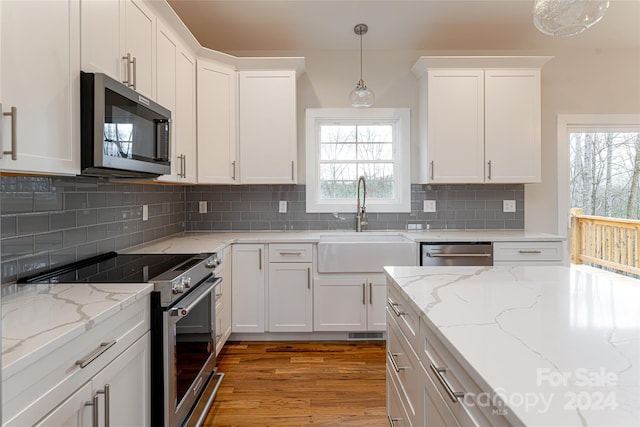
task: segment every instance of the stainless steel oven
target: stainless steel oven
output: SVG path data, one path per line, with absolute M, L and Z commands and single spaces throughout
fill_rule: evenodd
M 165 427 L 202 425 L 223 376 L 216 371 L 215 295 L 217 286 L 221 283 L 222 279 L 214 275 L 203 282 L 179 301 L 163 310 L 162 314 L 163 344 L 163 362 Z M 201 410 L 195 405 L 200 401 Z M 152 413 L 152 425 L 162 425 L 154 423 Z

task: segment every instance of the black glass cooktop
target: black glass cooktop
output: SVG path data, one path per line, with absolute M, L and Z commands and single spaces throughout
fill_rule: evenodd
M 179 265 L 192 258 L 195 254 L 119 254 L 111 252 L 69 264 L 41 273 L 20 279 L 17 283 L 143 283 Z

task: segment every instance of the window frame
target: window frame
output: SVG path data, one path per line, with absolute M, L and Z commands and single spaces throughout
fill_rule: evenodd
M 356 212 L 356 193 L 352 199 L 328 200 L 320 200 L 320 182 L 319 175 L 320 153 L 320 125 L 334 120 L 336 124 L 343 123 L 373 124 L 377 122 L 392 123 L 394 127 L 393 156 L 396 195 L 394 199 L 366 199 L 366 206 L 367 212 L 376 213 L 409 213 L 411 208 L 410 139 L 410 108 L 374 108 L 364 109 L 342 108 L 306 108 L 306 213 L 317 213 Z

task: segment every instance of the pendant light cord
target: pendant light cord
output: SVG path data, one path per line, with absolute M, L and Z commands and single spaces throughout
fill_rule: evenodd
M 363 82 L 363 48 L 362 31 L 360 34 L 360 82 Z

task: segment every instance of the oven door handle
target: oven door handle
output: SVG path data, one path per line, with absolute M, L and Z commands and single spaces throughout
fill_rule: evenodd
M 212 279 L 208 280 L 202 285 L 207 284 L 207 289 L 198 296 L 195 300 L 190 303 L 185 307 L 174 307 L 169 310 L 169 314 L 172 316 L 182 317 L 186 315 L 197 305 L 205 298 L 206 298 L 217 285 L 223 281 L 222 277 L 217 277 Z

